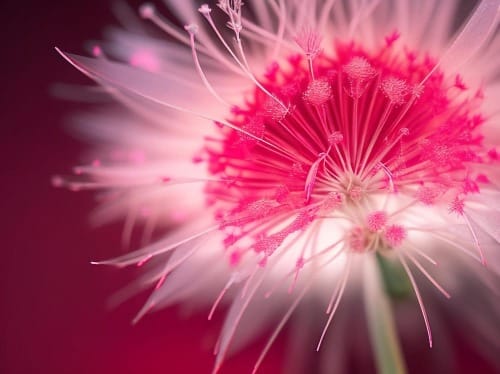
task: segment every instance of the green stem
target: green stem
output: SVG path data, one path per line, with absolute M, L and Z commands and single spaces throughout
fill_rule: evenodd
M 405 364 L 396 330 L 389 298 L 385 289 L 380 269 L 375 256 L 367 256 L 366 263 L 364 285 L 364 296 L 367 321 L 372 347 L 376 360 L 377 370 L 379 374 L 406 374 L 407 370 Z

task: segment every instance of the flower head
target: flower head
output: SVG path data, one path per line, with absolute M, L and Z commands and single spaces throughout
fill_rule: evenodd
M 172 8 L 187 24 L 182 31 L 163 18 L 151 4 L 142 6 L 139 13 L 165 31 L 171 39 L 161 40 L 116 29 L 111 35 L 112 43 L 101 45 L 95 59 L 60 52 L 75 67 L 92 78 L 127 108 L 88 118 L 88 131 L 103 143 L 93 164 L 76 168 L 78 179 L 55 179 L 56 184 L 76 189 L 99 188 L 108 191 L 98 215 L 103 221 L 126 215 L 125 238 L 137 220 L 145 221 L 145 243 L 155 227 L 169 228 L 165 238 L 116 259 L 99 262 L 119 266 L 137 265 L 146 268 L 145 285 L 154 285 L 154 291 L 140 314 L 192 297 L 212 302 L 211 317 L 220 301 L 232 303 L 217 346 L 216 371 L 220 366 L 240 325 L 250 323 L 245 313 L 258 304 L 284 313 L 257 363 L 257 368 L 278 333 L 300 303 L 313 296 L 324 302 L 328 316 L 319 339 L 318 350 L 345 293 L 357 294 L 366 266 L 380 262 L 401 269 L 419 304 L 431 347 L 433 343 L 431 325 L 421 289 L 425 281 L 448 298 L 449 294 L 438 277 L 459 292 L 462 264 L 475 259 L 499 271 L 499 218 L 498 119 L 493 97 L 498 93 L 497 30 L 499 1 L 482 0 L 454 40 L 446 33 L 453 23 L 452 2 L 423 1 L 424 12 L 411 2 L 349 2 L 315 1 L 310 9 L 297 0 L 274 2 L 257 1 L 247 4 L 233 0 L 197 7 L 189 2 Z M 457 266 L 445 270 L 428 269 L 435 264 L 434 256 Z M 409 17 L 394 17 L 393 5 Z M 382 275 L 391 270 L 385 265 L 380 265 Z

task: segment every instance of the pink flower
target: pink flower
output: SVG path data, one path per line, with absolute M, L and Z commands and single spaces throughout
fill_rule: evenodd
M 500 174 L 497 155 L 500 138 L 497 97 L 500 93 L 498 14 L 500 1 L 482 0 L 457 34 L 451 37 L 458 1 L 265 1 L 218 0 L 215 8 L 205 4 L 197 9 L 191 1 L 174 2 L 170 9 L 186 26 L 182 31 L 149 5 L 142 6 L 139 14 L 167 33 L 151 36 L 132 19 L 109 33 L 109 40 L 94 48 L 94 59 L 58 51 L 79 70 L 97 82 L 119 104 L 83 117 L 81 129 L 99 144 L 89 164 L 75 168 L 76 178 L 55 178 L 55 184 L 73 189 L 99 189 L 104 191 L 95 219 L 100 223 L 125 217 L 124 240 L 128 244 L 138 224 L 143 223 L 143 247 L 118 258 L 95 263 L 122 267 L 135 265 L 145 268 L 136 290 L 147 286 L 155 290 L 135 320 L 149 312 L 186 300 L 211 307 L 210 318 L 220 302 L 231 305 L 216 348 L 215 372 L 231 350 L 243 346 L 269 325 L 276 326 L 256 363 L 255 371 L 290 316 L 314 300 L 319 309 L 307 309 L 323 326 L 310 331 L 329 354 L 339 354 L 334 319 L 352 323 L 354 309 L 366 308 L 367 322 L 380 371 L 386 363 L 376 349 L 397 340 L 390 317 L 395 298 L 401 297 L 409 304 L 418 304 L 423 323 L 412 312 L 396 313 L 396 318 L 403 318 L 402 335 L 426 330 L 429 346 L 433 346 L 433 313 L 440 314 L 437 304 L 449 309 L 475 331 L 483 329 L 467 306 L 467 283 L 476 278 L 482 285 L 473 290 L 485 301 L 490 287 L 499 291 L 495 280 L 500 270 Z M 494 349 L 500 348 L 498 331 L 479 331 Z M 321 360 L 324 373 L 339 369 L 340 361 Z M 150 241 L 153 234 L 163 229 L 164 239 Z M 377 326 L 383 325 L 389 337 L 382 336 Z M 490 306 L 498 318 L 499 303 Z M 463 302 L 457 308 L 450 296 Z M 395 353 L 393 364 L 403 366 Z M 435 290 L 445 296 L 436 300 Z

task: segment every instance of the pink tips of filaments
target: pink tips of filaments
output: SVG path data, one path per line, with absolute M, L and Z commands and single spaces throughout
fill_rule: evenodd
M 399 225 L 391 225 L 386 228 L 384 232 L 384 238 L 389 245 L 394 248 L 401 246 L 402 242 L 403 242 L 407 235 L 406 229 L 403 226 Z
M 190 34 L 196 34 L 198 32 L 199 28 L 197 24 L 191 23 L 186 25 L 185 24 L 184 29 Z
M 449 207 L 449 211 L 458 214 L 459 216 L 463 216 L 465 204 L 464 199 L 462 199 L 457 196 L 453 200 L 450 204 Z
M 160 62 L 156 55 L 150 51 L 146 50 L 137 50 L 130 58 L 130 65 L 144 70 L 150 72 L 158 72 L 160 69 Z
M 382 91 L 392 104 L 397 105 L 404 104 L 406 96 L 410 93 L 410 88 L 404 80 L 393 77 L 388 77 L 382 81 L 381 88 Z
M 363 82 L 372 78 L 376 75 L 376 70 L 372 66 L 365 58 L 361 57 L 353 57 L 350 62 L 343 67 L 343 71 L 351 80 L 355 81 L 359 81 Z
M 314 59 L 318 55 L 321 50 L 320 46 L 321 46 L 322 37 L 314 30 L 310 27 L 305 27 L 295 36 L 294 40 L 297 44 L 303 51 L 308 59 Z
M 97 57 L 101 57 L 103 52 L 102 51 L 101 47 L 98 45 L 94 45 L 92 48 L 92 52 L 93 56 L 97 58 Z
M 439 195 L 440 193 L 438 189 L 436 188 L 425 187 L 423 186 L 418 189 L 416 193 L 416 197 L 418 201 L 419 201 L 425 205 L 432 205 L 434 204 L 436 199 Z
M 404 127 L 399 130 L 399 131 L 402 136 L 408 136 L 410 134 L 410 130 L 406 127 Z
M 372 66 L 365 58 L 361 57 L 353 57 L 350 62 L 343 66 L 343 72 L 347 75 L 349 83 L 350 83 L 349 94 L 352 98 L 356 99 L 360 98 L 365 91 L 371 79 L 373 79 L 377 74 L 377 72 Z
M 304 100 L 308 103 L 317 106 L 319 106 L 327 102 L 332 96 L 332 89 L 328 81 L 324 80 L 312 80 L 309 84 L 306 90 L 303 95 Z
M 460 75 L 456 75 L 455 80 L 454 86 L 460 90 L 463 91 L 467 90 L 467 87 L 464 82 L 461 76 Z
M 361 227 L 357 226 L 353 228 L 347 233 L 347 241 L 350 250 L 357 253 L 361 253 L 365 251 L 366 247 L 366 236 L 364 231 Z
M 344 137 L 342 133 L 338 131 L 333 131 L 328 137 L 328 141 L 331 146 L 336 145 L 342 142 L 344 138 Z
M 277 122 L 281 121 L 285 118 L 288 113 L 288 108 L 283 106 L 283 105 L 276 101 L 276 99 L 271 97 L 267 97 L 263 105 L 263 115 L 268 118 L 272 120 Z
M 398 30 L 395 30 L 389 35 L 385 37 L 385 40 L 387 47 L 391 47 L 400 37 L 400 34 Z
M 143 3 L 139 8 L 139 13 L 143 19 L 149 19 L 151 18 L 155 15 L 156 11 L 156 9 L 154 5 L 150 3 Z
M 372 232 L 377 232 L 383 229 L 385 226 L 387 222 L 387 215 L 385 212 L 381 211 L 377 211 L 370 213 L 367 217 L 366 222 L 368 229 Z
M 51 182 L 52 186 L 57 187 L 63 187 L 64 185 L 64 179 L 60 176 L 54 176 L 51 178 Z
M 207 16 L 211 13 L 212 9 L 210 8 L 208 4 L 202 4 L 198 9 L 198 10 L 202 15 Z

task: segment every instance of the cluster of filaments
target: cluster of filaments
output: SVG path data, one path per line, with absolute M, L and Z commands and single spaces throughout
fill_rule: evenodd
M 255 76 L 246 56 L 242 30 L 257 41 L 271 35 L 252 21 L 242 17 L 242 2 L 238 0 L 219 0 L 217 6 L 227 18 L 226 26 L 232 31 L 232 40 L 227 40 L 212 16 L 213 9 L 205 3 L 198 10 L 220 43 L 224 52 L 207 44 L 196 45 L 197 24 L 185 25 L 188 38 L 183 37 L 157 14 L 153 6 L 144 4 L 140 14 L 191 48 L 195 66 L 202 82 L 215 99 L 228 107 L 228 119 L 216 121 L 220 136 L 206 137 L 204 150 L 192 160 L 206 163 L 214 179 L 206 184 L 207 203 L 216 207 L 216 217 L 225 236 L 224 244 L 234 266 L 249 252 L 261 254 L 261 265 L 291 237 L 300 236 L 315 221 L 335 217 L 350 223 L 340 243 L 346 251 L 359 252 L 400 246 L 406 236 L 404 227 L 396 221 L 401 210 L 385 213 L 388 225 L 374 231 L 368 224 L 370 214 L 377 210 L 375 202 L 396 194 L 413 199 L 409 206 L 420 203 L 426 206 L 446 203 L 449 210 L 463 216 L 469 225 L 464 209 L 465 195 L 479 192 L 479 183 L 488 183 L 488 176 L 469 166 L 488 162 L 496 155 L 484 149 L 479 129 L 484 120 L 478 112 L 483 92 L 469 90 L 458 74 L 453 81 L 443 76 L 436 61 L 400 45 L 398 31 L 388 35 L 377 50 L 366 50 L 355 42 L 335 42 L 326 54 L 322 49 L 322 38 L 314 29 L 305 27 L 294 38 L 296 52 L 291 52 L 286 59 L 272 62 L 262 77 Z M 233 106 L 211 86 L 197 55 L 201 52 L 208 54 L 232 71 L 236 69 L 253 83 L 255 88 L 243 105 Z M 290 43 L 278 34 L 281 46 L 290 49 Z M 297 260 L 298 268 L 304 263 L 303 253 Z
M 352 255 L 370 252 L 395 254 L 408 275 L 420 305 L 431 347 L 432 336 L 425 308 L 407 261 L 411 261 L 444 296 L 450 296 L 424 268 L 411 251 L 435 265 L 435 261 L 408 240 L 410 229 L 400 215 L 413 206 L 447 205 L 449 211 L 461 216 L 477 239 L 464 209 L 466 195 L 479 192 L 479 183 L 488 183 L 488 177 L 470 166 L 489 162 L 492 155 L 484 147 L 479 129 L 484 120 L 478 112 L 483 92 L 469 90 L 459 74 L 450 82 L 437 67 L 439 63 L 426 55 L 420 55 L 397 44 L 399 36 L 397 31 L 385 38 L 378 49 L 368 51 L 355 42 L 334 42 L 332 53 L 324 53 L 321 47 L 322 39 L 313 29 L 304 28 L 294 39 L 301 51 L 269 65 L 263 77 L 256 80 L 246 58 L 240 34 L 242 28 L 241 1 L 220 1 L 218 5 L 229 18 L 227 26 L 234 31 L 234 51 L 225 40 L 210 17 L 211 9 L 204 4 L 199 9 L 242 71 L 256 85 L 244 104 L 232 107 L 227 119 L 216 123 L 220 135 L 207 137 L 202 155 L 195 158 L 193 162 L 205 162 L 216 180 L 206 183 L 207 201 L 214 209 L 230 264 L 236 268 L 248 258 L 257 260 L 242 289 L 244 298 L 259 267 L 273 268 L 285 257 L 288 268 L 282 281 L 292 277 L 290 292 L 294 289 L 300 272 L 307 264 L 316 263 L 315 270 L 322 270 L 344 253 L 347 261 L 327 308 L 329 316 L 317 347 L 321 345 L 346 286 Z M 196 26 L 188 25 L 188 31 L 195 64 L 202 80 L 214 97 L 226 104 L 209 83 L 197 58 L 195 42 Z M 335 224 L 330 240 L 318 242 L 319 232 L 328 219 Z M 281 322 L 256 363 L 258 367 L 280 328 Z M 396 207 L 389 212 L 389 200 L 395 196 L 404 197 Z M 302 291 L 285 316 L 283 322 L 303 296 Z M 220 366 L 226 347 L 219 352 L 216 367 Z M 211 314 L 225 292 L 225 287 L 214 305 Z M 482 259 L 479 242 L 474 241 Z
M 235 268 L 246 259 L 258 257 L 254 271 L 265 266 L 279 254 L 288 256 L 287 264 L 293 264 L 287 276 L 294 274 L 296 280 L 300 270 L 318 258 L 322 268 L 345 252 L 348 259 L 354 254 L 370 252 L 396 253 L 412 282 L 423 313 L 431 345 L 430 328 L 417 288 L 405 259 L 409 259 L 443 294 L 448 295 L 411 254 L 400 255 L 398 249 L 408 247 L 435 265 L 433 260 L 417 248 L 410 246 L 410 229 L 399 214 L 414 206 L 443 206 L 460 216 L 469 227 L 481 254 L 479 245 L 464 209 L 466 196 L 478 192 L 480 184 L 489 182 L 480 165 L 498 159 L 497 151 L 485 149 L 479 129 L 484 121 L 478 110 L 482 99 L 482 92 L 469 90 L 459 75 L 450 81 L 437 67 L 437 61 L 401 46 L 397 32 L 387 36 L 378 49 L 367 50 L 355 42 L 336 42 L 328 46 L 328 53 L 322 51 L 322 38 L 312 29 L 305 28 L 297 34 L 294 45 L 284 39 L 283 34 L 272 35 L 251 21 L 241 18 L 242 1 L 220 0 L 217 5 L 228 18 L 227 26 L 232 30 L 234 41 L 227 41 L 211 16 L 212 10 L 206 3 L 198 8 L 221 45 L 221 49 L 206 44 L 196 45 L 197 24 L 185 25 L 187 37 L 158 16 L 151 5 L 141 7 L 142 15 L 191 48 L 195 66 L 202 82 L 215 99 L 228 107 L 228 118 L 216 121 L 218 135 L 206 137 L 203 151 L 192 159 L 194 163 L 206 163 L 211 177 L 204 180 L 207 202 L 215 212 L 217 227 L 152 253 L 141 251 L 107 263 L 142 265 L 151 258 L 214 231 L 222 232 L 224 246 L 230 262 Z M 200 51 L 232 70 L 246 77 L 255 85 L 243 105 L 233 106 L 213 88 L 197 56 Z M 291 50 L 287 58 L 272 62 L 263 76 L 256 77 L 247 59 L 241 34 L 245 25 L 248 34 L 258 41 L 273 36 L 270 44 L 276 43 Z M 328 307 L 329 318 L 320 341 L 320 345 L 340 299 L 349 274 L 348 263 Z M 317 248 L 315 236 L 326 221 L 334 223 L 338 235 L 323 247 Z M 406 203 L 389 211 L 389 199 L 396 196 Z M 56 180 L 57 185 L 66 184 L 75 189 L 86 185 Z M 253 276 L 245 273 L 246 281 L 242 293 L 244 297 Z M 211 314 L 233 280 L 231 278 L 212 308 Z M 217 361 L 219 365 L 228 347 L 223 345 Z M 174 268 L 167 267 L 156 288 Z M 186 182 L 162 177 L 162 183 Z M 269 343 L 260 358 L 257 367 L 268 349 Z M 88 187 L 100 187 L 89 182 Z
M 263 76 L 256 78 L 247 59 L 241 34 L 245 24 L 247 34 L 255 38 L 269 36 L 264 29 L 241 16 L 242 1 L 220 0 L 216 5 L 228 19 L 226 26 L 233 32 L 233 42 L 227 41 L 211 15 L 213 10 L 204 3 L 199 10 L 226 53 L 210 45 L 196 45 L 198 26 L 193 23 L 185 26 L 188 37 L 182 35 L 158 15 L 151 5 L 140 7 L 142 15 L 191 48 L 195 67 L 203 83 L 215 99 L 228 106 L 228 118 L 217 121 L 218 135 L 206 137 L 203 151 L 192 160 L 206 163 L 211 177 L 204 180 L 207 202 L 213 207 L 231 264 L 236 265 L 249 253 L 258 254 L 261 267 L 278 250 L 294 247 L 292 241 L 297 240 L 315 223 L 336 219 L 342 236 L 320 253 L 339 248 L 344 251 L 358 253 L 391 249 L 402 246 L 408 231 L 399 220 L 399 213 L 416 204 L 424 206 L 447 205 L 449 211 L 460 215 L 469 227 L 482 258 L 479 246 L 464 209 L 466 195 L 479 192 L 480 184 L 489 182 L 480 165 L 498 159 L 496 151 L 485 149 L 479 129 L 484 121 L 478 110 L 482 100 L 482 92 L 470 90 L 459 75 L 450 81 L 437 67 L 437 61 L 399 45 L 397 30 L 382 40 L 378 49 L 367 50 L 355 42 L 336 42 L 328 46 L 329 53 L 322 52 L 322 37 L 310 28 L 304 28 L 294 37 L 295 52 L 290 52 L 286 58 L 271 63 Z M 254 83 L 254 91 L 247 94 L 245 103 L 238 106 L 230 105 L 212 86 L 198 58 L 200 52 L 208 54 L 232 70 L 236 69 Z M 295 263 L 298 270 L 316 256 L 309 246 L 303 246 Z M 101 183 L 68 182 L 58 178 L 54 183 L 75 189 L 109 186 Z M 409 204 L 388 212 L 387 203 L 391 196 L 405 196 Z M 162 177 L 162 183 L 172 184 L 185 182 Z M 283 48 L 291 48 L 289 42 L 280 39 Z
M 479 192 L 478 183 L 488 180 L 485 175 L 471 172 L 468 164 L 485 162 L 488 157 L 477 129 L 484 119 L 475 113 L 481 101 L 481 92 L 469 93 L 459 76 L 450 85 L 439 71 L 431 71 L 437 63 L 426 56 L 418 56 L 409 50 L 401 57 L 401 51 L 392 52 L 398 35 L 389 36 L 378 51 L 369 53 L 355 43 L 335 45 L 335 57 L 320 52 L 320 37 L 309 30 L 305 30 L 296 40 L 304 53 L 292 54 L 283 64 L 274 63 L 269 66 L 262 83 L 263 89 L 257 87 L 245 106 L 233 107 L 230 121 L 239 130 L 222 128 L 220 137 L 207 139 L 205 153 L 210 172 L 224 180 L 207 184 L 208 201 L 217 202 L 217 216 L 227 234 L 226 247 L 239 253 L 231 258 L 240 258 L 243 250 L 263 253 L 262 264 L 293 234 L 302 232 L 317 219 L 338 216 L 352 222 L 353 230 L 346 230 L 344 243 L 351 251 L 360 252 L 399 246 L 405 236 L 404 227 L 398 226 L 372 228 L 369 223 L 373 198 L 398 194 L 412 197 L 416 201 L 429 206 L 445 200 L 452 211 L 463 215 L 463 199 L 466 194 Z M 237 244 L 240 238 L 254 237 L 253 245 L 242 250 Z

